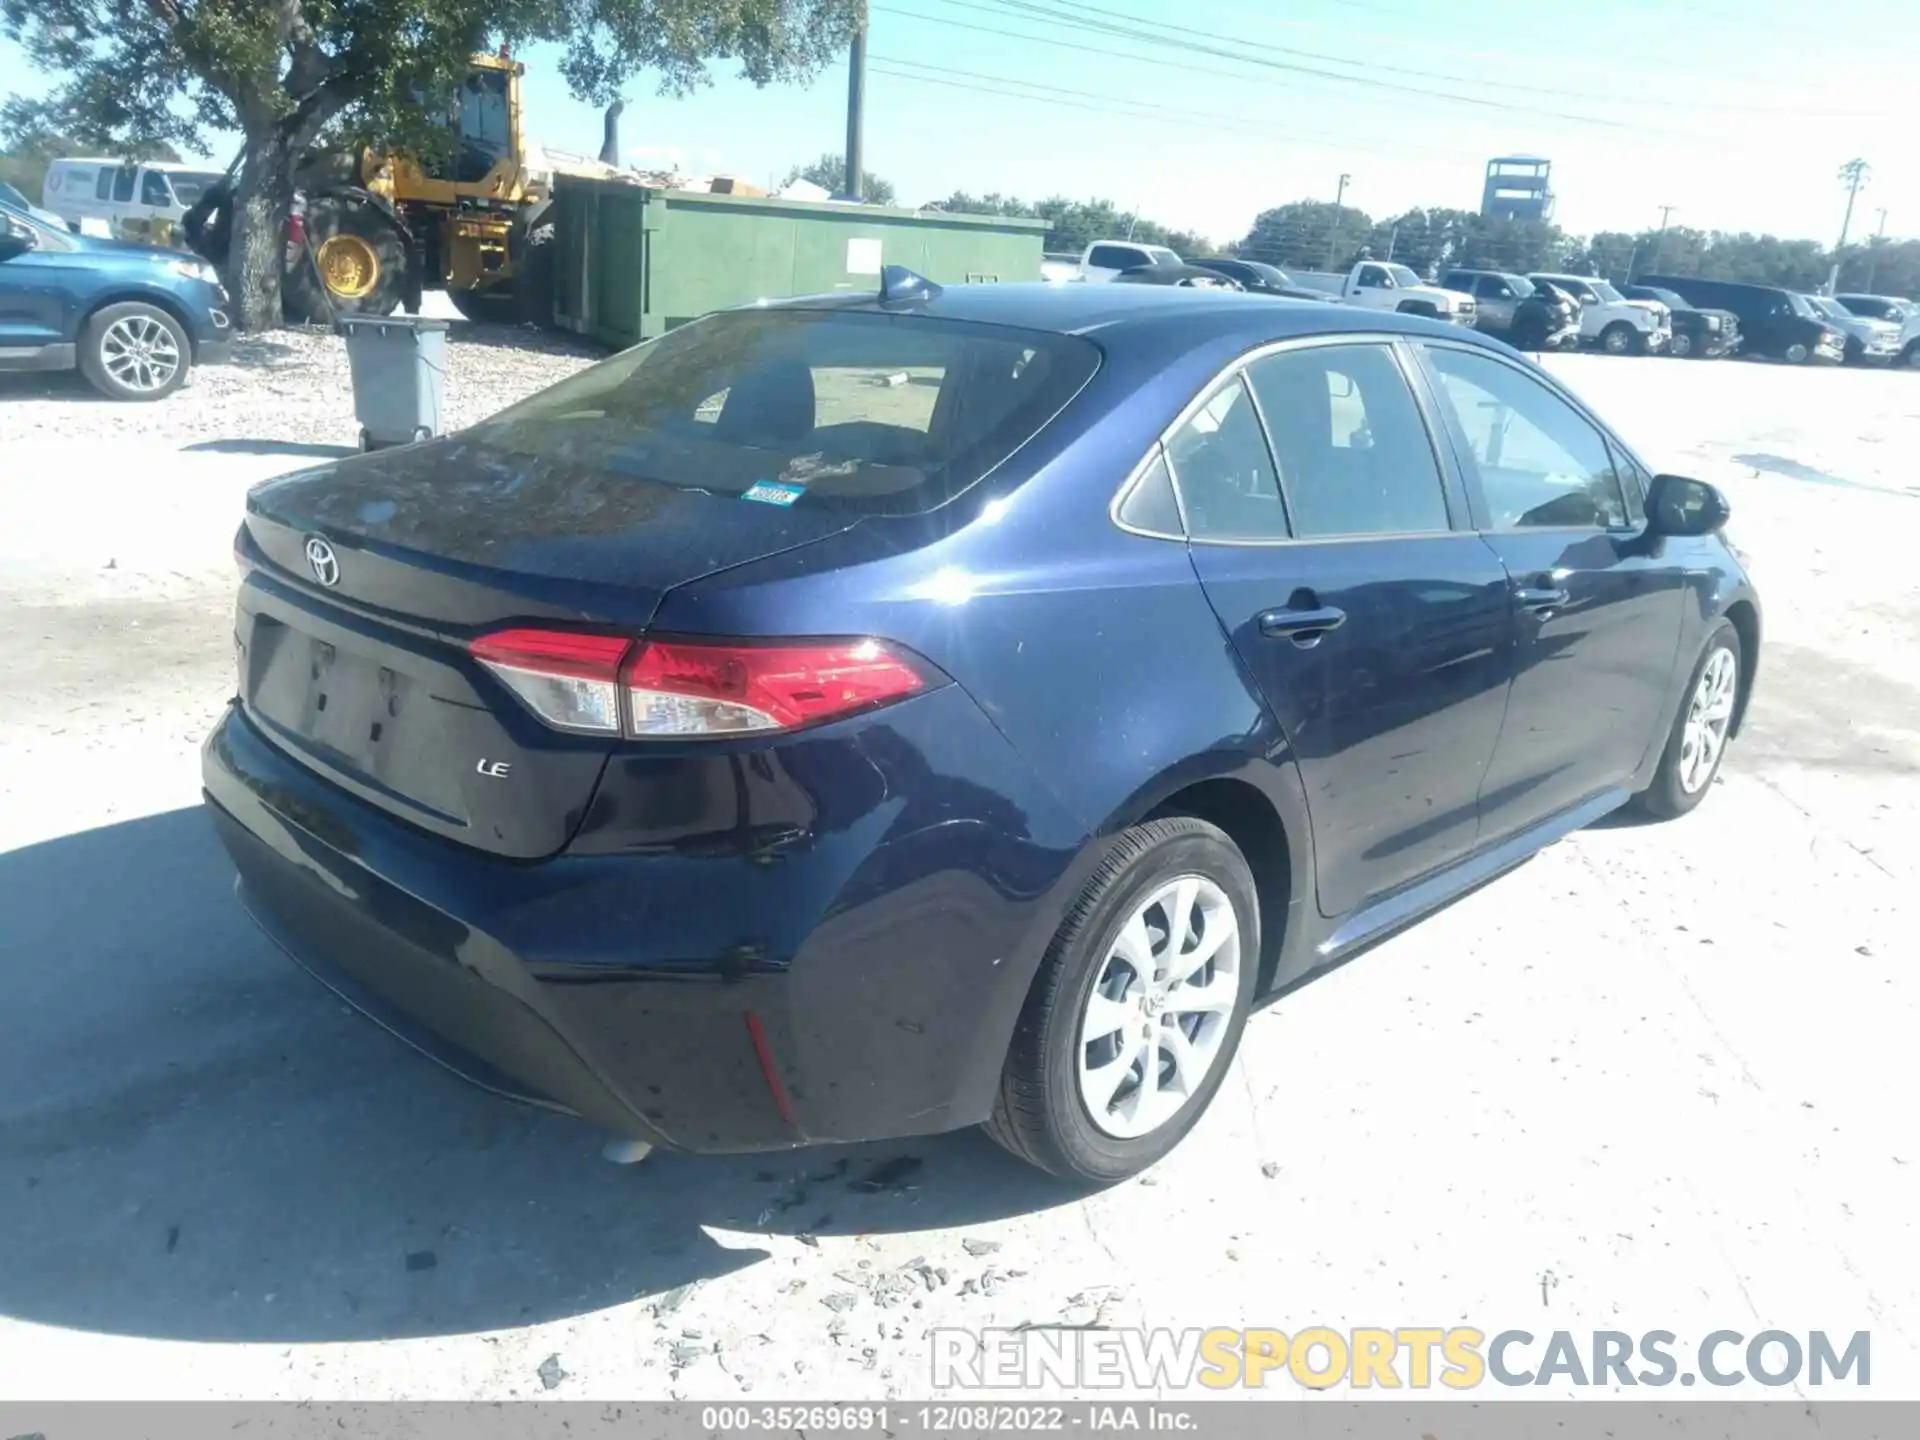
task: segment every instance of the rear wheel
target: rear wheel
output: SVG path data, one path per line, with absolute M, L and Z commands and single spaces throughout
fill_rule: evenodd
M 1146 1168 L 1171 1150 L 1205 1111 L 1232 1061 L 1250 1006 L 1260 951 L 1259 913 L 1253 879 L 1242 853 L 1221 830 L 1195 818 L 1170 816 L 1124 831 L 1078 899 L 1048 949 L 1015 1030 L 988 1133 L 1009 1151 L 1058 1176 L 1099 1183 L 1115 1182 Z
M 1723 621 L 1715 628 L 1688 682 L 1688 687 L 1652 783 L 1634 799 L 1642 811 L 1659 818 L 1675 818 L 1694 809 L 1704 798 L 1724 758 L 1726 744 L 1731 735 L 1738 698 L 1742 657 L 1739 636 L 1731 622 Z
M 307 241 L 294 258 L 291 274 L 287 277 L 285 306 L 291 318 L 310 323 L 327 323 L 340 314 L 386 315 L 395 311 L 407 289 L 407 246 L 397 227 L 376 207 L 349 195 L 322 195 L 308 200 L 304 218 Z
M 79 361 L 83 374 L 95 388 L 112 399 L 150 402 L 171 394 L 186 381 L 191 365 L 191 346 L 181 325 L 169 313 L 139 301 L 104 307 L 87 320 L 81 339 Z
M 515 288 L 522 322 L 544 329 L 553 328 L 555 323 L 554 243 L 555 227 L 551 222 L 530 228 L 515 268 Z

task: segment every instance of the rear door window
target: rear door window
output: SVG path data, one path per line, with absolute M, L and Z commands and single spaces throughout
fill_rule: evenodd
M 1272 456 L 1244 382 L 1238 375 L 1222 384 L 1168 440 L 1166 448 L 1192 539 L 1220 541 L 1253 541 L 1283 539 L 1289 532 Z
M 914 514 L 938 507 L 982 477 L 1038 433 L 1083 386 L 1099 366 L 1099 350 L 1078 337 L 915 316 L 795 309 L 732 311 L 708 317 L 587 369 L 480 424 L 475 438 L 507 450 L 589 464 L 608 473 L 771 504 L 875 514 Z
M 1316 346 L 1278 353 L 1253 362 L 1247 372 L 1271 436 L 1296 538 L 1446 532 L 1450 523 L 1443 482 L 1430 437 L 1398 363 L 1384 344 Z
M 1097 268 L 1122 270 L 1137 267 L 1149 262 L 1149 255 L 1135 247 L 1110 245 L 1095 245 L 1088 258 L 1088 263 Z

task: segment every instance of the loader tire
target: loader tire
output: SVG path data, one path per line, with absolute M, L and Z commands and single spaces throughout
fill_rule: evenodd
M 397 308 L 407 289 L 408 248 L 404 237 L 386 215 L 372 205 L 348 195 L 322 195 L 308 200 L 305 213 L 306 245 L 292 255 L 283 290 L 289 318 L 308 323 L 329 323 L 340 314 L 388 315 Z

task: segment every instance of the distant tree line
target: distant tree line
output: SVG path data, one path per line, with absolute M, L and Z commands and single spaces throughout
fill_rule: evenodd
M 1376 258 L 1391 258 L 1429 277 L 1450 266 L 1518 271 L 1561 270 L 1603 276 L 1620 284 L 1643 273 L 1681 274 L 1776 285 L 1808 292 L 1824 286 L 1836 257 L 1841 262 L 1839 289 L 1909 296 L 1920 295 L 1920 240 L 1866 240 L 1837 253 L 1815 241 L 1681 227 L 1572 236 L 1550 222 L 1488 219 L 1473 211 L 1421 206 L 1380 220 L 1357 208 L 1316 200 L 1295 201 L 1261 212 L 1246 235 L 1228 245 L 1129 211 L 1105 200 L 1075 201 L 1061 196 L 1032 203 L 1008 195 L 958 192 L 935 204 L 947 211 L 1042 218 L 1049 222 L 1046 250 L 1075 253 L 1096 240 L 1128 236 L 1193 256 L 1232 255 L 1297 269 L 1347 268 L 1364 248 Z

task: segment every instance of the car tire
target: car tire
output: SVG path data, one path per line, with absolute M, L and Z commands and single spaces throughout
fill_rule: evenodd
M 1431 301 L 1403 301 L 1397 305 L 1396 310 L 1400 313 L 1434 319 L 1440 318 L 1439 311 Z
M 1898 363 L 1904 367 L 1920 369 L 1920 340 L 1916 340 L 1908 345 L 1899 358 Z
M 186 381 L 191 368 L 191 346 L 183 327 L 170 313 L 145 302 L 128 302 L 105 306 L 90 317 L 83 328 L 79 349 L 79 367 L 91 386 L 111 399 L 130 401 L 155 401 L 173 393 Z
M 1692 354 L 1693 346 L 1692 337 L 1676 331 L 1670 343 L 1669 350 L 1670 354 L 1677 358 L 1687 358 Z
M 1632 326 L 1623 321 L 1618 321 L 1606 327 L 1600 335 L 1600 347 L 1609 355 L 1625 355 L 1633 352 L 1636 346 L 1637 335 Z
M 1690 674 L 1673 726 L 1651 784 L 1633 799 L 1642 812 L 1662 820 L 1687 814 L 1702 802 L 1720 768 L 1738 711 L 1743 655 L 1738 633 L 1730 622 L 1722 620 L 1715 628 Z M 1711 744 L 1711 753 L 1700 763 L 1700 745 Z
M 1260 957 L 1260 917 L 1255 884 L 1244 856 L 1223 830 L 1193 817 L 1167 817 L 1123 831 L 1079 895 L 1047 949 L 1015 1029 L 987 1133 L 1008 1151 L 1059 1177 L 1098 1184 L 1113 1183 L 1146 1169 L 1175 1147 L 1202 1115 L 1232 1063 L 1251 1003 Z M 1184 980 L 1168 961 L 1175 914 L 1185 916 L 1180 951 L 1190 958 L 1207 946 L 1207 959 Z M 1153 1088 L 1148 1088 L 1148 1052 L 1153 1063 Z
M 1795 342 L 1788 345 L 1782 353 L 1782 358 L 1791 364 L 1799 365 L 1808 363 L 1811 357 L 1812 351 L 1807 345 L 1801 342 Z

